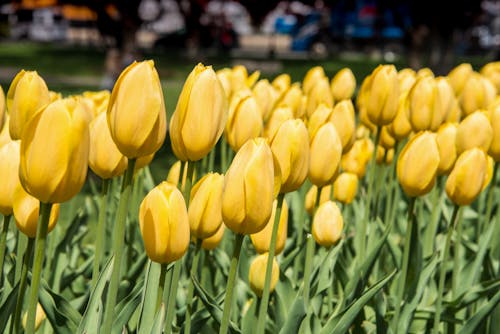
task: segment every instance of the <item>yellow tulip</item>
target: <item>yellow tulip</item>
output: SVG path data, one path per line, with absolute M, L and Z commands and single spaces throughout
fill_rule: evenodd
M 262 230 L 254 234 L 250 235 L 251 240 L 257 252 L 261 254 L 264 253 L 269 252 L 270 248 L 272 231 L 275 219 L 276 210 L 277 206 L 277 200 L 274 200 L 272 214 L 268 222 Z M 284 249 L 287 237 L 288 219 L 288 208 L 286 200 L 284 200 L 281 211 L 279 222 L 275 250 L 275 255 L 279 255 Z
M 213 149 L 223 132 L 228 115 L 228 104 L 224 89 L 212 68 L 198 64 L 189 75 L 180 94 L 176 109 L 170 121 L 170 137 L 173 151 L 177 158 L 184 161 L 188 160 L 195 161 L 202 159 Z
M 333 78 L 332 77 L 331 86 L 332 94 L 334 101 L 339 101 L 349 99 L 349 101 L 352 97 L 356 87 L 356 80 L 352 70 L 346 67 L 337 72 Z
M 313 237 L 318 244 L 324 247 L 329 247 L 337 243 L 342 234 L 343 226 L 343 218 L 339 208 L 333 201 L 327 201 L 319 206 L 315 213 L 312 224 L 312 233 Z
M 302 106 L 302 101 L 304 97 L 299 83 L 293 83 L 287 92 L 283 95 L 282 99 L 277 102 L 277 107 L 283 106 L 290 107 L 292 110 L 295 118 L 303 118 L 305 109 Z
M 394 156 L 394 148 L 385 148 L 379 145 L 377 146 L 377 150 L 376 163 L 379 164 L 383 164 L 383 163 L 388 165 L 392 163 Z
M 166 114 L 162 89 L 158 74 L 152 60 L 135 62 L 128 66 L 120 75 L 112 91 L 107 112 L 107 119 L 112 138 L 120 151 L 128 158 L 136 158 L 156 152 L 162 145 L 166 135 L 167 127 Z
M 417 78 L 430 77 L 434 77 L 434 75 L 433 71 L 429 68 L 425 67 L 418 70 L 416 74 Z
M 277 92 L 279 97 L 286 93 L 291 86 L 291 78 L 289 74 L 283 73 L 274 78 L 272 82 L 272 86 L 276 89 Z
M 27 71 L 21 70 L 15 77 L 12 82 L 7 93 L 7 109 L 10 114 L 10 137 L 15 140 L 20 139 L 28 121 L 41 111 L 43 107 L 50 102 L 48 87 L 42 77 L 40 77 L 36 71 Z
M 436 81 L 437 95 L 439 102 L 436 106 L 434 112 L 438 114 L 438 120 L 441 124 L 448 118 L 450 113 L 454 109 L 456 104 L 458 101 L 455 96 L 453 89 L 450 83 L 448 78 L 444 77 L 438 77 L 434 80 Z
M 221 242 L 224 235 L 225 229 L 225 225 L 221 224 L 215 234 L 207 238 L 202 240 L 201 247 L 206 250 L 212 250 L 216 248 L 220 243 Z
M 395 117 L 392 123 L 388 125 L 389 134 L 397 140 L 400 141 L 406 138 L 411 133 L 412 129 L 411 124 L 409 121 L 408 116 L 409 112 L 408 111 L 409 105 L 407 101 L 408 92 L 403 92 L 399 98 L 398 105 L 398 109 Z
M 334 199 L 342 203 L 346 204 L 350 204 L 354 199 L 356 195 L 358 186 L 358 178 L 356 174 L 344 172 L 338 176 L 333 185 L 333 193 Z
M 353 173 L 357 175 L 359 179 L 363 178 L 366 172 L 366 167 L 371 159 L 374 152 L 374 145 L 372 141 L 368 138 L 363 138 L 355 141 L 351 149 L 342 156 L 341 162 L 341 166 L 343 171 Z
M 49 90 L 49 98 L 50 102 L 54 102 L 55 101 L 63 98 L 61 93 L 59 92 L 57 92 Z
M 116 145 L 113 141 L 108 127 L 105 113 L 100 113 L 89 125 L 90 144 L 89 153 L 89 166 L 92 171 L 100 177 L 104 179 L 109 179 L 123 174 L 127 167 L 127 159 L 118 149 Z
M 457 157 L 456 144 L 457 125 L 453 123 L 445 123 L 437 130 L 436 140 L 438 147 L 440 159 L 438 170 L 439 175 L 447 174 L 450 172 L 454 165 Z
M 170 168 L 167 175 L 166 181 L 172 184 L 177 186 L 179 184 L 181 167 L 184 162 L 180 161 L 182 160 L 177 160 Z M 186 174 L 186 169 L 184 169 L 184 174 Z M 184 182 L 184 178 L 185 176 L 183 174 L 183 184 Z
M 500 161 L 500 103 L 498 103 L 490 109 L 490 119 L 492 127 L 493 133 L 492 141 L 489 149 L 488 154 L 492 156 L 495 161 Z
M 20 186 L 19 175 L 20 145 L 20 141 L 10 141 L 10 142 L 1 147 L 0 148 L 0 174 L 2 178 L 2 185 L 0 188 L 0 213 L 5 216 L 11 215 L 13 211 L 13 198 L 15 189 Z
M 252 262 L 249 269 L 249 281 L 251 289 L 260 297 L 263 293 L 265 281 L 266 271 L 268 259 L 268 253 L 263 253 L 265 254 L 258 255 Z M 271 279 L 270 281 L 269 292 L 272 293 L 279 279 L 279 267 L 275 256 L 272 261 Z
M 460 122 L 460 121 L 462 117 L 462 111 L 458 99 L 455 97 L 451 102 L 450 109 L 446 119 L 445 122 L 449 122 L 456 123 Z
M 164 181 L 151 190 L 143 200 L 140 206 L 139 217 L 140 230 L 142 235 L 146 252 L 149 258 L 153 261 L 160 263 L 170 263 L 179 259 L 186 253 L 189 246 L 190 235 L 189 220 L 185 202 L 183 196 L 176 186 Z
M 394 65 L 380 65 L 372 72 L 370 81 L 366 99 L 366 105 L 365 105 L 368 118 L 373 123 L 378 126 L 386 125 L 392 122 L 396 115 L 399 97 L 399 91 L 398 74 Z
M 46 318 L 46 314 L 43 309 L 43 308 L 40 303 L 37 303 L 37 306 L 35 316 L 35 331 L 39 330 L 38 329 Z M 23 315 L 22 322 L 23 328 L 26 329 L 27 317 L 27 312 Z
M 324 70 L 321 66 L 316 66 L 309 69 L 303 79 L 302 84 L 303 90 L 306 95 L 309 95 L 310 91 L 314 88 L 313 87 L 318 80 L 324 80 L 322 79 L 326 77 Z
M 332 123 L 326 123 L 319 129 L 311 140 L 310 149 L 310 159 L 308 176 L 312 183 L 320 187 L 332 182 L 338 175 L 342 153 L 342 146 L 340 138 L 335 127 Z
M 330 120 L 334 125 L 338 133 L 342 143 L 342 148 L 344 152 L 347 152 L 352 146 L 355 140 L 355 132 L 356 128 L 355 119 L 354 107 L 351 100 L 347 99 L 341 101 L 334 106 L 333 111 L 330 117 Z
M 481 191 L 485 190 L 490 183 L 493 177 L 494 170 L 495 166 L 495 162 L 493 158 L 491 156 L 487 155 L 487 163 L 486 174 Z
M 412 128 L 415 132 L 429 130 L 436 131 L 445 119 L 447 115 L 443 113 L 443 108 L 441 107 L 441 103 L 437 81 L 434 77 L 424 77 L 417 80 L 410 91 L 407 100 L 409 104 L 408 113 L 409 111 L 409 118 Z
M 307 130 L 304 124 L 301 120 L 296 119 L 285 121 L 278 130 L 271 143 L 271 149 L 278 163 L 281 174 L 281 193 L 285 193 L 295 191 L 302 185 L 306 178 L 308 173 L 310 152 L 309 141 Z
M 216 70 L 216 74 L 224 90 L 227 97 L 229 98 L 232 94 L 231 80 L 232 72 L 230 68 L 224 68 L 217 71 Z
M 217 173 L 210 173 L 203 176 L 193 187 L 191 191 L 190 200 L 188 211 L 189 220 L 191 235 L 196 238 L 200 239 L 204 239 L 209 237 L 216 233 L 222 223 L 221 204 L 222 206 L 222 192 L 224 181 L 224 176 Z
M 407 93 L 411 88 L 416 81 L 417 77 L 416 73 L 413 69 L 407 68 L 405 68 L 399 71 L 398 70 L 398 74 L 399 90 L 400 94 Z
M 87 114 L 89 124 L 98 114 L 98 111 L 94 102 L 92 99 L 85 97 L 81 95 L 73 95 L 69 97 L 71 97 L 76 99 L 82 106 L 85 110 Z
M 267 122 L 264 126 L 263 131 L 263 137 L 267 138 L 272 141 L 281 125 L 285 122 L 294 118 L 293 114 L 293 110 L 289 107 L 284 106 L 280 107 L 274 109 L 271 114 Z
M 14 191 L 13 198 L 13 213 L 16 224 L 19 230 L 30 238 L 36 238 L 37 226 L 39 219 L 39 212 L 40 202 L 34 197 L 30 195 L 19 185 Z M 55 226 L 59 216 L 59 204 L 52 205 L 48 226 L 48 233 L 52 231 Z
M 380 138 L 380 142 L 379 144 L 385 149 L 390 149 L 394 147 L 396 143 L 396 139 L 393 137 L 388 128 L 390 128 L 388 126 L 384 126 L 379 130 L 381 131 Z
M 497 94 L 500 92 L 500 61 L 494 61 L 496 62 L 492 62 L 488 63 L 481 68 L 480 73 L 491 81 L 496 88 Z
M 260 71 L 256 71 L 249 76 L 248 72 L 246 67 L 242 65 L 235 65 L 231 70 L 231 77 L 230 75 L 231 83 L 231 89 L 233 93 L 235 93 L 241 90 L 252 88 L 255 83 L 258 79 L 260 75 Z
M 313 184 L 306 194 L 305 201 L 305 208 L 307 213 L 311 216 L 313 216 L 316 205 L 320 205 L 330 200 L 331 199 L 332 185 L 328 185 L 321 187 L 321 191 L 320 195 L 319 204 L 317 204 L 317 199 L 318 187 Z
M 253 88 L 252 92 L 260 108 L 259 110 L 262 112 L 262 118 L 264 122 L 268 119 L 273 109 L 275 104 L 278 97 L 278 94 L 274 87 L 271 85 L 267 79 L 262 79 L 257 82 Z
M 312 114 L 309 118 L 307 122 L 308 131 L 310 140 L 312 139 L 321 126 L 322 126 L 331 120 L 333 112 L 333 108 L 325 104 L 320 104 Z
M 461 96 L 460 101 L 462 109 L 465 115 L 468 115 L 478 110 L 488 108 L 490 104 L 494 101 L 496 94 L 496 89 L 492 82 L 477 72 L 473 72 L 465 83 Z
M 451 201 L 458 205 L 468 205 L 474 201 L 482 190 L 485 179 L 487 175 L 487 163 L 486 154 L 478 148 L 472 148 L 460 154 L 446 182 L 445 190 Z
M 404 192 L 410 197 L 416 197 L 421 196 L 429 192 L 434 185 L 440 160 L 438 146 L 436 140 L 436 135 L 428 131 L 423 131 L 411 138 L 405 146 L 399 156 L 397 163 L 397 174 L 398 180 Z
M 471 64 L 467 63 L 462 63 L 451 70 L 448 75 L 449 80 L 452 87 L 457 97 L 460 96 L 464 87 L 465 83 L 470 75 L 474 72 L 473 71 Z
M 313 113 L 320 104 L 324 104 L 329 107 L 333 107 L 333 98 L 330 87 L 329 83 L 328 78 L 324 77 L 314 82 L 314 84 L 311 89 L 308 95 L 306 109 L 306 113 L 307 117 L 311 117 Z
M 274 197 L 274 179 L 273 154 L 265 138 L 256 138 L 246 142 L 236 154 L 226 174 L 222 198 L 222 212 L 223 222 L 234 232 L 240 234 L 252 234 L 258 232 L 263 229 L 271 216 Z
M 263 127 L 263 123 L 259 106 L 255 98 L 251 94 L 251 92 L 242 90 L 234 95 L 231 101 L 229 109 L 229 114 L 225 130 L 225 136 L 228 143 L 233 150 L 234 151 L 238 151 L 243 144 L 250 139 L 258 137 L 262 135 Z
M 20 151 L 20 169 L 19 174 L 21 182 L 26 191 L 44 203 L 59 203 L 67 201 L 79 192 L 85 181 L 88 167 L 89 149 L 89 128 L 86 113 L 74 98 L 68 98 L 53 102 L 29 121 L 23 133 Z
M 487 114 L 486 111 L 477 111 L 464 118 L 458 125 L 456 137 L 456 143 L 457 155 L 471 148 L 478 147 L 487 153 L 493 140 L 493 129 Z

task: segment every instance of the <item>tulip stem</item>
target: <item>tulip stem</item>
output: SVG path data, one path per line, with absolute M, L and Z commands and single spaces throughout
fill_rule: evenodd
M 261 300 L 259 311 L 257 327 L 256 334 L 264 333 L 267 314 L 267 311 L 270 294 L 270 287 L 272 272 L 273 261 L 275 254 L 277 238 L 278 230 L 283 202 L 285 194 L 279 193 L 277 201 L 277 205 L 274 219 L 270 243 L 265 275 L 264 287 L 262 295 Z
M 433 329 L 433 333 L 439 334 L 439 326 L 441 318 L 441 314 L 442 300 L 445 280 L 446 274 L 446 262 L 448 257 L 452 233 L 457 220 L 458 214 L 460 207 L 459 205 L 455 205 L 450 223 L 448 226 L 448 230 L 441 261 L 440 268 L 439 282 L 438 289 L 435 312 Z
M 103 247 L 104 239 L 106 231 L 106 216 L 110 179 L 102 179 L 102 185 L 100 201 L 99 210 L 98 220 L 96 233 L 95 254 L 92 276 L 91 287 L 91 292 L 95 287 L 100 270 L 100 267 L 103 254 Z
M 311 234 L 307 235 L 306 254 L 304 273 L 304 277 L 303 281 L 304 287 L 303 293 L 304 291 L 304 303 L 307 310 L 307 308 L 309 304 L 310 286 L 309 282 L 312 269 L 313 260 L 314 252 L 314 240 Z
M 225 297 L 223 309 L 223 315 L 219 332 L 219 334 L 225 334 L 228 332 L 233 291 L 234 289 L 234 285 L 237 274 L 237 269 L 242 245 L 244 238 L 245 234 L 236 234 L 234 244 L 234 248 L 230 268 L 227 285 L 226 295 Z
M 194 286 L 193 279 L 191 278 L 189 280 L 188 291 L 186 301 L 185 331 L 184 329 L 184 333 L 190 333 L 191 323 L 191 315 L 193 312 L 193 304 Z M 191 277 L 195 278 L 197 277 L 199 262 L 201 251 L 201 240 L 196 238 L 195 244 L 195 248 L 193 260 L 191 268 Z
M 165 326 L 165 334 L 170 334 L 172 330 L 172 324 L 174 317 L 175 309 L 175 305 L 177 293 L 179 278 L 182 264 L 182 260 L 179 259 L 174 263 L 172 277 L 170 281 L 170 285 L 168 297 L 168 302 L 166 319 Z
M 159 308 L 160 308 L 164 293 L 164 289 L 166 277 L 167 272 L 168 264 L 161 264 L 160 275 L 158 287 L 157 298 L 155 313 L 158 312 Z
M 437 180 L 436 185 L 432 190 L 431 195 L 431 202 L 433 205 L 431 212 L 431 217 L 430 222 L 426 228 L 424 237 L 423 250 L 423 254 L 424 258 L 430 257 L 434 251 L 434 241 L 440 220 L 442 196 L 443 192 L 443 180 L 442 176 L 438 176 Z
M 486 226 L 487 226 L 490 221 L 491 217 L 492 210 L 493 204 L 493 195 L 496 184 L 496 180 L 498 172 L 498 167 L 499 163 L 495 163 L 492 178 L 489 187 L 487 195 L 487 206 L 485 215 L 482 224 L 480 224 L 481 228 L 480 233 L 477 238 L 478 241 L 479 239 L 479 235 L 483 234 Z
M 126 221 L 130 195 L 133 187 L 133 182 L 134 170 L 136 159 L 129 159 L 126 171 L 122 181 L 121 194 L 116 219 L 114 231 L 114 235 L 112 255 L 115 256 L 112 274 L 108 289 L 104 313 L 104 322 L 103 333 L 111 333 L 114 314 L 114 309 L 117 297 L 119 284 L 121 277 L 121 266 L 123 257 L 124 239 Z
M 3 225 L 0 237 L 0 286 L 3 286 L 3 267 L 5 254 L 6 246 L 6 241 L 10 222 L 11 216 L 12 215 L 5 215 L 3 221 Z
M 35 326 L 36 310 L 38 302 L 38 293 L 44 258 L 45 245 L 48 231 L 48 227 L 52 204 L 53 203 L 44 203 L 40 202 L 40 219 L 37 228 L 34 259 L 32 271 L 31 288 L 28 304 L 26 333 L 34 333 Z
M 28 241 L 27 247 L 23 256 L 23 262 L 19 286 L 19 290 L 17 298 L 16 306 L 13 320 L 10 327 L 10 333 L 16 333 L 16 334 L 20 332 L 19 328 L 23 303 L 27 282 L 27 276 L 30 259 L 32 258 L 33 247 L 35 242 L 35 238 L 29 238 Z
M 222 173 L 225 173 L 228 167 L 227 154 L 227 143 L 223 136 L 222 135 L 220 142 L 221 161 L 221 165 L 220 169 Z
M 393 333 L 397 333 L 397 330 L 403 297 L 405 289 L 407 274 L 408 270 L 409 260 L 411 241 L 412 232 L 414 221 L 414 215 L 413 213 L 415 205 L 416 199 L 415 197 L 411 197 L 409 202 L 408 211 L 408 223 L 406 229 L 405 241 L 402 261 L 401 274 L 400 278 L 398 282 L 397 297 L 395 307 L 395 311 L 392 324 L 393 329 Z

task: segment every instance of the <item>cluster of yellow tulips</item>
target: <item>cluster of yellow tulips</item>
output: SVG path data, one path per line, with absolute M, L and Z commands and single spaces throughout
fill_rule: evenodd
M 498 329 L 499 313 L 499 204 L 496 177 L 500 155 L 500 62 L 488 63 L 477 72 L 466 62 L 454 68 L 447 76 L 437 77 L 429 70 L 396 69 L 395 65 L 380 65 L 359 82 L 348 67 L 329 77 L 321 66 L 310 68 L 301 82 L 294 82 L 286 72 L 270 81 L 240 65 L 215 71 L 211 66 L 196 65 L 185 82 L 170 121 L 167 116 L 160 78 L 152 60 L 131 63 L 120 75 L 112 91 L 97 91 L 66 97 L 51 91 L 36 71 L 20 71 L 13 80 L 5 96 L 0 86 L 0 211 L 4 216 L 0 247 L 0 323 L 0 331 L 21 332 L 21 322 L 27 333 L 33 333 L 46 317 L 49 321 L 44 330 L 65 333 L 112 333 L 127 330 L 140 333 L 200 332 L 289 333 L 342 333 L 361 330 L 372 332 L 444 331 L 470 333 Z M 101 181 L 102 192 L 86 195 L 98 199 L 96 221 L 87 218 L 90 254 L 82 250 L 66 263 L 89 263 L 82 272 L 67 277 L 83 278 L 84 292 L 78 293 L 66 282 L 69 292 L 62 289 L 52 258 L 81 242 L 48 239 L 66 203 L 74 198 L 87 183 Z M 150 163 L 168 136 L 176 160 L 161 184 L 146 184 Z M 11 217 L 28 242 L 9 225 Z M 451 249 L 454 257 L 452 267 L 448 262 Z M 141 261 L 141 253 L 147 254 L 149 261 Z M 113 180 L 122 182 L 119 191 Z M 143 238 L 135 238 L 135 228 Z

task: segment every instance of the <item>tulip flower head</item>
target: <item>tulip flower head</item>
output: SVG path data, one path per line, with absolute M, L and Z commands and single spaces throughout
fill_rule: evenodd
M 366 93 L 366 104 L 365 104 L 367 116 L 371 122 L 378 126 L 386 125 L 392 122 L 396 115 L 399 97 L 399 89 L 398 74 L 394 65 L 379 65 L 371 74 Z
M 347 204 L 352 203 L 356 195 L 359 181 L 357 175 L 352 173 L 344 172 L 338 176 L 333 185 L 333 195 L 336 200 L 342 203 Z
M 312 233 L 313 237 L 318 244 L 324 247 L 330 247 L 337 243 L 342 234 L 343 226 L 343 218 L 339 208 L 333 201 L 327 201 L 319 206 L 314 215 L 312 226 Z
M 308 176 L 312 183 L 320 187 L 333 182 L 338 175 L 342 154 L 342 145 L 341 140 L 334 125 L 331 123 L 326 123 L 318 129 L 316 133 L 314 134 L 310 144 L 310 159 Z
M 262 295 L 264 288 L 265 282 L 266 270 L 268 258 L 268 253 L 264 253 L 257 256 L 252 262 L 249 269 L 249 281 L 251 289 L 259 296 L 263 296 Z M 279 266 L 277 261 L 274 256 L 271 273 L 270 288 L 270 293 L 273 292 L 279 279 Z
M 221 242 L 224 235 L 225 229 L 225 225 L 221 224 L 218 229 L 216 233 L 209 237 L 202 240 L 201 247 L 206 250 L 212 250 L 216 248 L 220 243 Z
M 460 122 L 457 128 L 456 143 L 457 154 L 459 155 L 466 150 L 475 147 L 480 148 L 487 153 L 493 140 L 493 129 L 486 111 L 480 110 L 469 115 Z
M 351 99 L 355 90 L 356 86 L 356 80 L 354 74 L 350 68 L 344 68 L 336 73 L 331 82 L 331 86 L 332 94 L 334 101 L 339 101 L 344 100 Z
M 257 252 L 261 254 L 264 253 L 269 252 L 270 248 L 273 225 L 274 225 L 276 211 L 277 205 L 277 200 L 274 200 L 272 214 L 268 222 L 262 230 L 254 234 L 250 235 L 251 240 Z M 288 206 L 286 200 L 284 200 L 282 205 L 280 217 L 279 217 L 277 237 L 275 249 L 275 255 L 280 254 L 284 250 L 285 244 L 287 238 L 288 218 Z

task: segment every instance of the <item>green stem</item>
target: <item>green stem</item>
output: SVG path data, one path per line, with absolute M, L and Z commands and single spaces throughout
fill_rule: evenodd
M 274 219 L 270 243 L 266 268 L 264 285 L 259 312 L 256 334 L 264 333 L 267 313 L 268 304 L 270 295 L 270 287 L 272 272 L 273 261 L 275 254 L 277 238 L 278 230 L 280 219 L 281 211 L 284 199 L 285 194 L 279 193 L 277 201 L 277 205 Z
M 455 205 L 450 223 L 448 226 L 448 230 L 445 244 L 440 266 L 440 270 L 438 290 L 434 320 L 433 333 L 439 334 L 439 326 L 441 317 L 441 313 L 442 301 L 445 279 L 446 273 L 446 262 L 448 257 L 451 239 L 451 237 L 453 230 L 453 226 L 455 225 L 460 207 L 461 206 Z
M 29 237 L 27 247 L 23 256 L 23 262 L 19 286 L 19 290 L 17 298 L 16 306 L 13 320 L 10 327 L 10 333 L 16 333 L 20 333 L 19 327 L 20 325 L 21 313 L 26 289 L 27 281 L 27 275 L 30 261 L 32 257 L 34 242 L 35 244 L 35 239 Z
M 227 153 L 228 148 L 226 147 L 228 146 L 226 141 L 224 137 L 222 135 L 221 139 L 220 144 L 221 160 L 221 172 L 224 173 L 226 172 L 228 166 Z
M 14 282 L 18 282 L 20 278 L 23 264 L 23 258 L 19 255 L 24 254 L 27 245 L 28 239 L 28 238 L 25 234 L 21 232 L 16 227 L 16 243 L 17 241 L 16 250 L 16 254 L 15 275 Z
M 36 307 L 37 309 L 39 287 L 44 258 L 45 244 L 48 231 L 48 226 L 52 205 L 52 203 L 40 203 L 40 217 L 37 229 L 34 260 L 33 264 L 32 273 L 30 294 L 28 304 L 26 333 L 34 333 L 35 325 Z
M 135 172 L 136 176 L 134 181 L 132 195 L 132 200 L 130 208 L 131 223 L 128 224 L 128 229 L 126 238 L 127 242 L 127 267 L 131 266 L 134 262 L 134 246 L 136 237 L 139 226 L 137 219 L 139 215 L 140 198 L 141 194 L 144 177 L 143 176 L 143 169 Z
M 312 269 L 313 260 L 314 252 L 314 240 L 311 234 L 307 235 L 306 255 L 304 273 L 304 281 L 303 279 L 304 288 L 303 293 L 304 291 L 304 301 L 306 308 L 307 308 L 309 304 L 310 286 L 309 282 Z
M 193 280 L 189 279 L 188 289 L 186 302 L 187 308 L 186 306 L 185 327 L 184 333 L 190 333 L 191 323 L 191 316 L 193 312 L 193 305 L 194 285 Z M 195 247 L 195 251 L 193 260 L 191 268 L 191 277 L 197 277 L 199 262 L 201 251 L 201 240 L 196 238 Z
M 408 224 L 406 230 L 404 249 L 402 261 L 401 274 L 400 278 L 398 282 L 397 299 L 396 297 L 395 311 L 392 324 L 393 333 L 397 333 L 397 328 L 401 309 L 401 305 L 403 301 L 403 297 L 405 289 L 407 273 L 408 271 L 409 258 L 411 242 L 411 238 L 414 221 L 414 216 L 413 212 L 415 206 L 416 198 L 411 196 L 408 209 Z
M 124 241 L 127 213 L 129 205 L 129 200 L 133 184 L 134 169 L 136 161 L 136 159 L 129 159 L 127 169 L 122 181 L 121 194 L 115 223 L 112 255 L 115 257 L 111 279 L 109 284 L 104 313 L 104 322 L 103 333 L 111 333 L 114 314 L 114 308 L 116 305 L 119 283 L 121 278 L 121 267 L 123 256 Z
M 160 306 L 163 299 L 165 283 L 166 276 L 168 264 L 161 264 L 160 275 L 158 287 L 157 298 L 155 312 L 158 312 Z
M 298 215 L 297 234 L 297 244 L 296 242 L 297 247 L 302 247 L 303 238 L 304 234 L 304 229 L 306 225 L 306 212 L 304 207 L 305 195 L 306 193 L 304 185 L 300 189 L 298 194 L 300 202 L 293 207 L 297 207 L 298 212 L 297 217 Z M 302 252 L 299 252 L 294 260 L 293 273 L 294 282 L 298 282 L 299 272 L 302 265 Z
M 245 234 L 236 234 L 235 238 L 234 247 L 233 253 L 231 261 L 229 274 L 228 278 L 226 294 L 224 302 L 223 313 L 219 334 L 225 334 L 228 332 L 233 293 L 235 280 L 237 276 L 237 270 L 241 249 Z
M 92 291 L 95 287 L 100 270 L 100 267 L 103 255 L 103 247 L 104 239 L 106 231 L 106 216 L 110 179 L 102 179 L 102 185 L 100 201 L 99 210 L 98 220 L 96 233 L 95 254 L 92 276 L 91 285 L 91 289 Z
M 377 127 L 377 131 L 375 139 L 373 156 L 372 156 L 369 176 L 368 181 L 368 187 L 366 199 L 365 206 L 364 218 L 361 224 L 360 235 L 361 241 L 360 246 L 359 259 L 361 260 L 365 258 L 366 244 L 366 238 L 367 228 L 368 222 L 370 218 L 370 213 L 372 197 L 374 179 L 375 171 L 377 167 L 376 161 L 377 149 L 378 144 L 380 140 L 381 129 Z
M 208 168 L 208 172 L 213 172 L 214 170 L 215 160 L 216 150 L 214 149 L 212 149 L 209 154 L 208 159 L 209 159 Z
M 424 246 L 423 252 L 424 258 L 428 258 L 433 254 L 434 250 L 434 241 L 439 223 L 440 219 L 439 219 L 441 212 L 441 197 L 443 193 L 443 178 L 440 176 L 438 176 L 437 183 L 433 189 L 431 195 L 431 202 L 433 205 L 431 212 L 431 217 L 430 222 L 426 228 L 424 238 L 423 248 Z
M 165 334 L 171 334 L 172 328 L 175 310 L 175 305 L 178 285 L 181 268 L 182 264 L 182 260 L 180 259 L 175 262 L 173 270 L 168 297 L 168 302 L 166 319 L 165 326 Z
M 499 163 L 495 163 L 491 183 L 490 183 L 487 195 L 487 206 L 485 215 L 482 224 L 480 224 L 481 228 L 480 233 L 477 238 L 478 241 L 479 239 L 479 235 L 483 234 L 486 227 L 489 223 L 491 219 L 492 210 L 493 204 L 493 196 L 496 183 L 497 174 Z
M 3 225 L 0 237 L 0 286 L 3 286 L 3 267 L 5 254 L 6 246 L 6 242 L 11 216 L 12 215 L 6 215 L 8 216 L 4 216 L 3 223 Z

